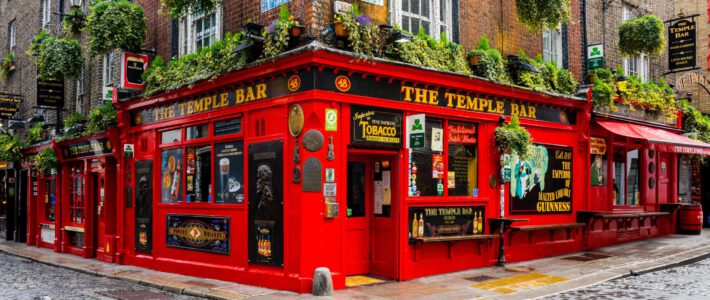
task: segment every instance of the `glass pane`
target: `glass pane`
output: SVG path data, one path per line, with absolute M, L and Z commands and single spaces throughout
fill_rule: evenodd
M 212 185 L 211 178 L 211 146 L 204 146 L 197 148 L 188 148 L 187 151 L 186 174 L 186 202 L 210 202 L 211 200 L 210 194 Z
M 402 11 L 404 12 L 408 12 L 409 10 L 409 1 L 411 0 L 402 0 Z
M 421 21 L 421 23 L 420 27 L 423 27 L 426 34 L 430 35 L 430 23 L 426 21 Z
M 420 14 L 420 5 L 419 1 L 421 0 L 412 0 L 410 8 L 411 8 L 411 11 L 409 11 L 413 14 Z
M 426 128 L 425 147 L 422 149 L 413 149 L 411 154 L 410 165 L 410 196 L 441 196 L 443 193 L 444 167 L 443 162 L 443 151 L 435 151 L 431 150 L 442 148 L 443 141 L 441 136 L 443 127 L 442 120 L 426 118 L 425 122 Z M 433 129 L 437 129 L 435 134 Z
M 606 155 L 598 154 L 591 154 L 591 186 L 606 186 L 607 172 L 607 160 Z
M 430 0 L 422 0 L 421 7 L 421 14 L 422 16 L 429 17 L 430 15 Z
M 215 163 L 217 164 L 214 169 L 215 171 L 215 191 L 216 199 L 215 203 L 240 204 L 244 202 L 244 150 L 243 141 L 233 141 L 235 142 L 224 143 L 215 145 Z
M 449 195 L 456 196 L 473 196 L 473 189 L 477 187 L 477 129 L 475 124 L 462 122 L 450 121 L 448 125 L 448 161 L 447 184 Z
M 640 197 L 639 184 L 639 153 L 638 149 L 627 151 L 627 165 L 628 171 L 627 184 L 627 193 L 628 205 L 638 205 Z
M 625 179 L 626 179 L 625 174 L 626 165 L 625 150 L 624 148 L 616 148 L 614 156 L 614 166 L 613 171 L 614 183 L 614 203 L 617 205 L 626 205 L 626 194 L 625 190 L 626 186 Z
M 216 136 L 230 134 L 241 133 L 241 118 L 236 118 L 222 121 L 218 121 L 214 123 L 214 135 Z
M 47 180 L 45 188 L 45 197 L 46 211 L 45 213 L 46 221 L 55 222 L 55 208 L 56 204 L 55 189 L 55 179 L 51 179 Z
M 365 178 L 366 174 L 364 162 L 348 162 L 348 171 L 347 194 L 347 211 L 346 213 L 347 217 L 360 217 L 365 216 L 365 211 L 366 207 L 365 200 L 366 202 L 365 193 Z
M 409 18 L 405 16 L 403 16 L 402 19 L 402 29 L 408 31 L 412 32 L 412 30 L 409 23 Z
M 208 136 L 208 124 L 200 124 L 202 125 L 192 126 L 187 128 L 186 131 L 186 140 L 190 140 L 194 139 L 203 138 Z
M 443 22 L 441 23 L 445 23 L 447 11 L 448 11 L 448 8 L 446 7 L 447 3 L 446 1 L 441 1 L 439 18 Z
M 182 198 L 182 194 L 180 181 L 181 179 L 181 168 L 183 160 L 183 156 L 182 149 L 162 150 L 161 175 L 161 202 L 166 203 L 178 203 Z
M 410 19 L 411 24 L 410 25 L 411 29 L 410 31 L 415 34 L 417 34 L 419 30 L 420 26 L 419 21 L 420 20 L 413 18 Z
M 161 144 L 166 144 L 170 143 L 179 142 L 181 141 L 181 129 L 176 129 L 174 130 L 166 131 L 161 133 Z

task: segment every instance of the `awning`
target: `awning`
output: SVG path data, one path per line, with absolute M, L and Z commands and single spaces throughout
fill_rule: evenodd
M 615 134 L 631 138 L 643 140 L 647 142 L 649 148 L 657 151 L 689 154 L 710 155 L 710 145 L 666 130 L 635 124 L 622 122 L 601 120 L 597 120 L 596 123 Z

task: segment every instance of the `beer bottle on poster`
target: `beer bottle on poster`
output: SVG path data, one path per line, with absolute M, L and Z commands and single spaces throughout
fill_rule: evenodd
M 418 230 L 418 236 L 420 237 L 424 237 L 424 224 L 423 213 L 421 213 L 420 216 Z
M 412 226 L 411 233 L 412 238 L 416 238 L 418 237 L 419 223 L 417 218 L 417 214 L 415 212 L 414 217 L 412 222 Z
M 267 235 L 266 244 L 266 255 L 267 257 L 271 257 L 271 236 L 269 235 Z
M 479 212 L 478 215 L 478 226 L 477 230 L 479 233 L 483 233 L 483 225 L 482 212 Z
M 473 234 L 477 234 L 478 232 L 478 222 L 477 213 L 474 213 L 473 224 Z
M 178 185 L 180 174 L 180 162 L 178 162 L 174 173 L 172 185 L 170 191 L 170 196 L 173 201 L 177 201 L 178 199 Z

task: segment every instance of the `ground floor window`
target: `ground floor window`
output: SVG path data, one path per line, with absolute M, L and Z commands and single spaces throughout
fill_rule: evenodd
M 639 205 L 640 196 L 639 185 L 639 168 L 640 164 L 639 157 L 639 148 L 616 146 L 614 153 L 613 175 L 614 181 L 613 185 L 614 191 L 614 201 L 615 205 L 624 206 L 628 205 L 631 206 Z

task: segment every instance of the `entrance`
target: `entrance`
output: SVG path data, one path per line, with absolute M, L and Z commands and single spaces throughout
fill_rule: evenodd
M 382 155 L 361 155 L 350 153 L 347 168 L 347 185 L 346 230 L 345 255 L 346 259 L 345 266 L 346 275 L 370 274 L 393 279 L 397 279 L 397 237 L 396 232 L 398 196 L 397 183 L 397 155 L 390 154 Z

